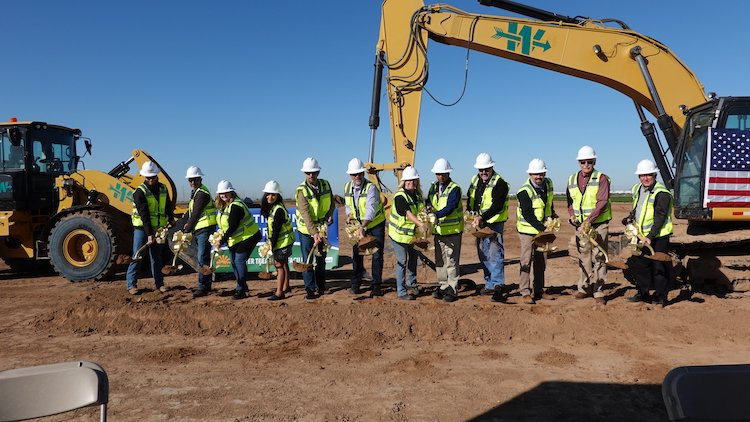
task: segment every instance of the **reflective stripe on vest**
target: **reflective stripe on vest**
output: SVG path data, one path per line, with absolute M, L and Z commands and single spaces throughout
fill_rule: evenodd
M 281 204 L 277 202 L 271 207 L 267 224 L 268 230 L 268 239 L 273 238 L 273 230 L 274 216 L 279 208 L 283 210 L 285 215 L 285 220 L 281 227 L 276 243 L 272 247 L 273 250 L 278 250 L 293 244 L 295 239 L 290 217 L 286 208 Z
M 356 207 L 354 203 L 353 186 L 351 181 L 346 183 L 344 191 L 345 195 L 345 202 L 355 219 L 361 223 L 366 213 L 367 197 L 368 189 L 375 189 L 378 200 L 378 202 L 375 215 L 371 221 L 367 224 L 366 229 L 370 229 L 385 221 L 383 206 L 379 198 L 380 193 L 377 187 L 372 183 L 364 179 L 363 182 Z
M 406 216 L 402 216 L 397 213 L 395 202 L 397 197 L 401 196 L 406 200 L 410 211 L 416 216 L 424 206 L 419 198 L 415 201 L 401 188 L 394 196 L 394 205 L 391 206 L 391 212 L 389 218 L 389 222 L 388 233 L 390 238 L 399 243 L 408 244 L 414 239 L 415 235 L 416 224 Z
M 531 204 L 533 209 L 534 215 L 539 222 L 544 223 L 544 220 L 552 215 L 552 206 L 554 193 L 551 179 L 545 178 L 547 193 L 546 203 L 534 188 L 529 178 L 517 193 L 517 197 L 521 192 L 525 191 L 531 200 Z M 516 211 L 517 221 L 516 227 L 519 233 L 535 235 L 541 232 L 526 221 L 522 214 L 520 201 Z
M 440 235 L 446 235 L 462 233 L 464 225 L 463 214 L 463 207 L 461 201 L 461 188 L 451 180 L 440 195 L 439 190 L 439 182 L 433 182 L 430 187 L 428 195 L 428 199 L 433 209 L 437 211 L 444 209 L 447 205 L 449 196 L 454 189 L 458 191 L 459 198 L 458 205 L 451 213 L 446 216 L 439 218 L 434 226 L 433 233 Z
M 154 230 L 167 225 L 166 206 L 167 196 L 166 185 L 159 183 L 159 189 L 158 198 L 154 196 L 150 189 L 149 189 L 143 184 L 138 187 L 144 194 L 146 198 L 149 212 L 149 218 L 152 229 Z M 133 209 L 131 219 L 133 227 L 143 227 L 143 222 L 138 212 L 135 202 L 133 202 Z
M 325 179 L 318 179 L 320 196 L 316 197 L 314 191 L 304 182 L 297 187 L 296 191 L 295 198 L 299 192 L 302 192 L 308 203 L 308 211 L 313 221 L 311 223 L 317 225 L 323 223 L 326 215 L 332 205 L 332 193 L 330 185 Z M 296 218 L 297 228 L 299 232 L 307 235 L 311 234 L 304 220 L 299 210 L 299 204 L 297 204 Z
M 488 210 L 492 205 L 492 191 L 498 182 L 506 183 L 509 189 L 509 184 L 503 180 L 499 174 L 496 171 L 489 180 L 487 185 L 484 190 L 479 206 L 480 207 L 479 212 L 481 214 Z M 474 175 L 471 180 L 469 188 L 467 192 L 468 206 L 469 210 L 474 210 L 474 204 L 476 200 L 475 196 L 476 188 L 480 182 L 480 179 L 478 175 Z M 508 218 L 508 213 L 509 203 L 507 195 L 501 212 L 493 216 L 484 223 L 505 222 Z
M 582 193 L 578 187 L 578 172 L 570 176 L 568 182 L 568 191 L 572 200 L 572 208 L 574 209 L 575 217 L 578 222 L 584 222 L 596 207 L 597 195 L 599 188 L 599 182 L 602 176 L 606 176 L 594 169 L 587 184 Z M 597 218 L 592 223 L 599 223 L 611 220 L 611 204 L 609 198 L 605 207 Z
M 216 225 L 216 208 L 210 193 L 208 189 L 205 185 L 201 185 L 195 192 L 191 198 L 188 206 L 191 218 L 193 214 L 194 197 L 198 192 L 202 192 L 208 196 L 209 200 L 202 212 L 200 217 L 196 223 L 194 230 L 196 230 L 211 226 Z
M 259 232 L 259 228 L 254 219 L 251 213 L 244 202 L 240 198 L 236 198 L 225 208 L 224 212 L 220 212 L 218 220 L 219 228 L 226 233 L 226 232 L 229 227 L 229 216 L 232 207 L 241 207 L 243 211 L 243 216 L 238 226 L 233 233 L 229 235 L 227 243 L 229 247 L 249 238 Z
M 649 192 L 647 197 L 641 210 L 641 215 L 635 215 L 636 224 L 643 235 L 648 235 L 652 228 L 654 221 L 654 204 L 657 194 L 663 192 L 668 194 L 670 198 L 668 210 L 665 221 L 658 234 L 657 237 L 661 237 L 669 235 L 673 233 L 673 227 L 671 218 L 673 205 L 672 196 L 663 184 L 656 182 L 654 188 Z M 632 187 L 631 191 L 633 199 L 633 208 L 636 208 L 639 200 L 641 183 L 638 183 Z

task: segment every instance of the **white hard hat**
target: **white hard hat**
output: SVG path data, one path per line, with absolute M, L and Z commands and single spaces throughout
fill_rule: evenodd
M 450 164 L 447 160 L 443 158 L 439 158 L 434 164 L 432 169 L 431 172 L 438 174 L 450 173 L 453 170 L 451 165 Z
M 354 158 L 349 161 L 347 170 L 347 174 L 352 175 L 358 174 L 364 172 L 365 170 L 363 163 L 360 159 L 356 158 Z
M 526 172 L 529 174 L 537 174 L 546 173 L 547 171 L 546 165 L 544 161 L 538 158 L 533 158 L 529 163 L 528 168 Z
M 658 169 L 652 160 L 645 159 L 638 162 L 636 170 L 634 174 L 638 175 L 651 174 L 657 173 Z
M 148 161 L 144 162 L 141 168 L 139 174 L 145 177 L 151 177 L 156 176 L 159 174 L 160 170 L 158 166 L 154 163 L 151 161 Z
M 317 172 L 321 170 L 321 169 L 318 162 L 315 158 L 311 157 L 307 157 L 303 162 L 303 164 L 301 170 L 303 172 Z
M 235 190 L 232 185 L 230 181 L 222 180 L 218 183 L 216 193 L 218 194 L 231 192 L 235 192 Z
M 577 157 L 576 160 L 592 159 L 596 159 L 597 157 L 595 151 L 592 147 L 588 146 L 582 146 L 578 151 Z
M 474 168 L 479 169 L 484 169 L 494 167 L 495 163 L 490 155 L 486 153 L 480 153 L 476 158 Z
M 195 166 L 190 166 L 187 170 L 185 178 L 187 179 L 196 178 L 200 178 L 204 177 L 204 175 L 199 167 Z
M 265 185 L 262 192 L 266 193 L 281 194 L 280 187 L 279 183 L 278 182 L 274 180 L 269 180 Z
M 420 178 L 415 168 L 411 166 L 408 166 L 403 170 L 401 179 L 402 181 L 415 180 Z

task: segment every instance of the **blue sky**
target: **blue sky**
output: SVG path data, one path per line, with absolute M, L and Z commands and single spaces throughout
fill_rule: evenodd
M 169 1 L 159 2 L 136 0 L 125 2 L 33 0 L 4 3 L 3 36 L 6 60 L 0 72 L 4 82 L 0 119 L 38 120 L 79 128 L 94 142 L 93 155 L 84 159 L 87 168 L 107 170 L 130 156 L 132 148 L 146 149 L 173 176 L 182 200 L 190 193 L 183 176 L 188 165 L 200 165 L 213 192 L 219 179 L 231 180 L 242 195 L 257 198 L 267 179 L 278 179 L 287 197 L 304 178 L 299 170 L 305 157 L 315 155 L 323 168 L 321 175 L 342 193 L 347 163 L 355 155 L 365 160 L 369 152 L 369 117 L 373 62 L 380 17 L 380 1 Z M 545 160 L 557 190 L 563 190 L 567 175 L 578 169 L 574 156 L 581 145 L 593 145 L 599 157 L 597 167 L 612 177 L 614 190 L 628 189 L 635 181 L 635 163 L 650 156 L 631 99 L 605 86 L 472 51 L 466 96 L 456 107 L 440 107 L 424 96 L 416 163 L 424 183 L 434 180 L 430 170 L 436 158 L 447 157 L 455 169 L 452 177 L 465 189 L 473 172 L 474 157 L 480 152 L 489 152 L 514 192 L 525 181 L 527 163 L 535 156 Z M 662 41 L 695 72 L 707 90 L 723 95 L 748 95 L 745 17 L 750 10 L 747 1 L 733 0 L 714 2 L 708 9 L 703 2 L 608 1 L 586 0 L 527 0 L 530 5 L 565 15 L 622 19 L 635 30 Z M 463 85 L 465 49 L 430 43 L 430 90 L 442 101 L 454 101 Z M 386 110 L 382 111 L 375 162 L 389 162 L 392 158 Z M 458 0 L 447 3 L 469 12 L 509 16 L 509 12 L 485 7 L 473 0 Z M 393 188 L 395 180 L 389 173 L 383 179 Z

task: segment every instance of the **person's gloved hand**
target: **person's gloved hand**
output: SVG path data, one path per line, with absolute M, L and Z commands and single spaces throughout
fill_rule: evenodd
M 634 221 L 633 219 L 629 217 L 626 217 L 621 221 L 623 225 L 627 225 L 633 223 Z

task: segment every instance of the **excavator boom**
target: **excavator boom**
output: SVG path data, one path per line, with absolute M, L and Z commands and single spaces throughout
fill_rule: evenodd
M 675 56 L 666 46 L 651 38 L 631 30 L 619 21 L 571 18 L 510 2 L 494 0 L 479 0 L 492 5 L 509 4 L 513 11 L 528 14 L 542 20 L 474 14 L 443 4 L 425 6 L 421 0 L 384 0 L 376 57 L 384 62 L 387 72 L 385 79 L 395 161 L 388 164 L 368 164 L 371 175 L 381 170 L 399 170 L 414 162 L 422 91 L 428 78 L 429 64 L 427 53 L 428 39 L 478 51 L 606 85 L 632 98 L 643 120 L 641 107 L 656 116 L 670 150 L 674 150 L 685 122 L 683 107 L 691 108 L 707 101 L 702 85 L 690 69 Z M 660 165 L 663 175 L 670 172 L 665 160 Z M 611 22 L 619 23 L 621 27 L 606 26 Z M 659 149 L 652 145 L 653 152 Z

